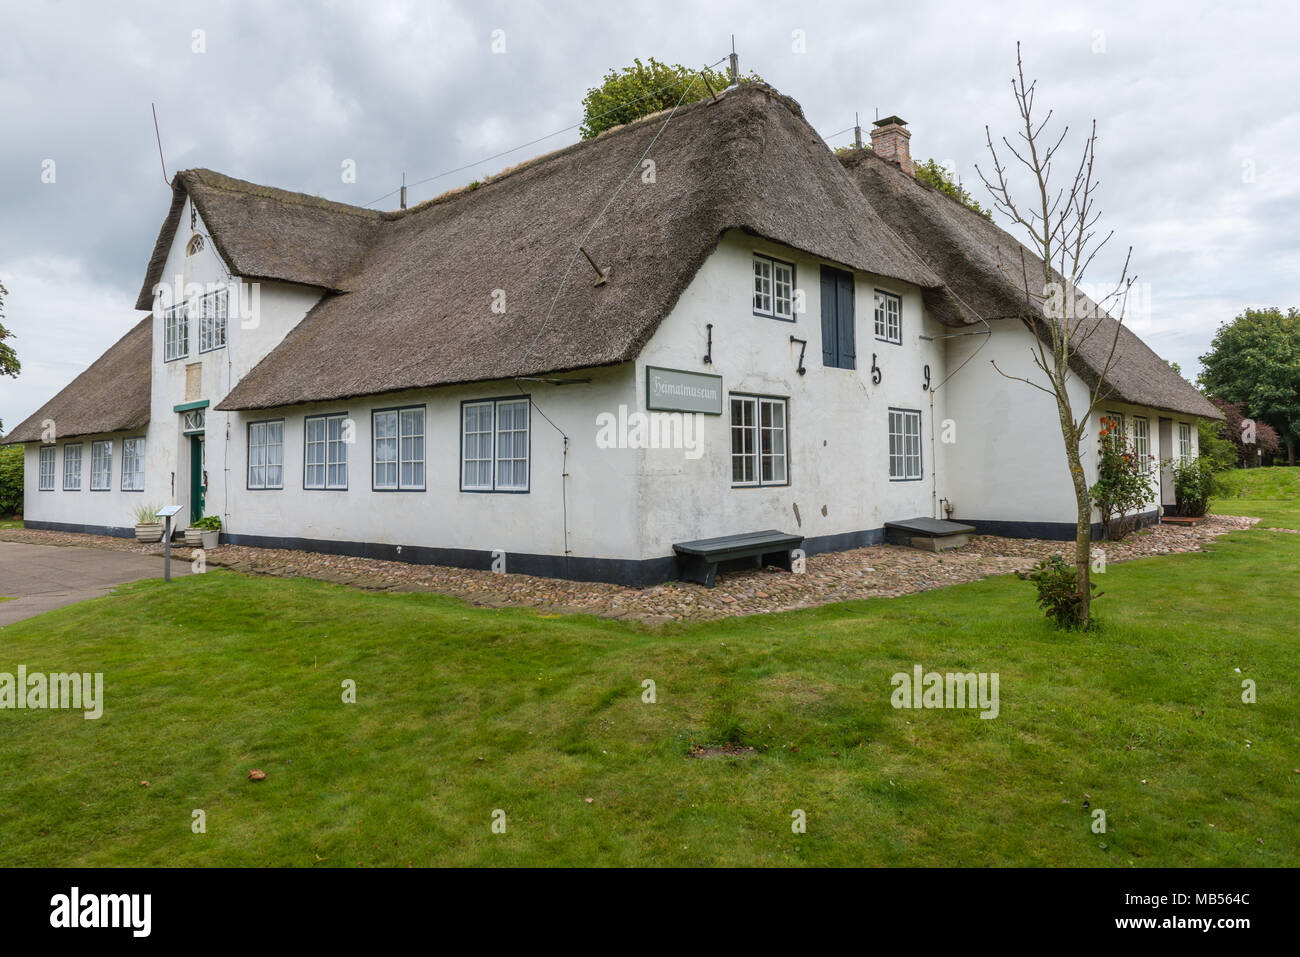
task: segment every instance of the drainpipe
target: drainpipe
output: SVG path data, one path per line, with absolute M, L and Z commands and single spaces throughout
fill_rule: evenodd
M 935 419 L 934 390 L 930 389 L 929 396 L 930 414 L 929 418 L 931 425 L 930 429 L 932 492 L 932 518 L 940 519 L 944 516 L 939 515 L 937 495 L 937 459 L 935 441 Z

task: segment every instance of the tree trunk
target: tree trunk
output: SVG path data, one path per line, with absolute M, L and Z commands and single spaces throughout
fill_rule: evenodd
M 1091 560 L 1091 525 L 1092 503 L 1080 457 L 1077 439 L 1072 443 L 1067 435 L 1066 440 L 1067 458 L 1075 491 L 1077 510 L 1075 549 L 1076 578 L 1080 605 L 1080 625 L 1087 626 L 1090 620 L 1091 589 L 1090 584 Z
M 1296 466 L 1295 449 L 1295 443 L 1292 437 L 1288 434 L 1285 438 L 1285 442 L 1287 450 L 1288 461 L 1288 465 L 1292 467 Z

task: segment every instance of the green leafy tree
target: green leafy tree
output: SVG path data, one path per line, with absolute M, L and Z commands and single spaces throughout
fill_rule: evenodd
M 580 131 L 582 138 L 589 139 L 606 130 L 665 109 L 670 109 L 680 101 L 687 104 L 710 96 L 709 88 L 701 77 L 702 72 L 716 93 L 730 84 L 729 74 L 723 71 L 707 69 L 703 71 L 678 64 L 664 64 L 651 57 L 646 64 L 636 58 L 631 66 L 608 72 L 599 86 L 589 89 L 583 101 L 584 115 Z M 755 73 L 740 77 L 740 82 L 763 82 Z
M 1288 464 L 1295 465 L 1296 446 L 1300 439 L 1300 311 L 1293 307 L 1284 313 L 1278 307 L 1246 309 L 1231 322 L 1221 325 L 1212 340 L 1209 352 L 1199 358 L 1203 368 L 1199 381 L 1210 396 L 1237 405 L 1247 416 L 1269 424 L 1276 430 L 1287 451 Z
M 915 165 L 915 175 L 918 180 L 957 200 L 970 209 L 987 219 L 992 220 L 992 211 L 983 207 L 959 186 L 946 169 L 931 158 L 924 163 Z
M 24 447 L 19 445 L 0 448 L 0 517 L 11 516 L 21 511 L 23 506 L 24 472 Z
M 0 282 L 0 374 L 17 378 L 21 367 L 19 360 L 15 351 L 5 340 L 12 337 L 12 333 L 3 325 L 4 311 L 3 312 L 4 298 L 8 291 Z M 3 435 L 3 426 L 0 422 L 0 435 Z

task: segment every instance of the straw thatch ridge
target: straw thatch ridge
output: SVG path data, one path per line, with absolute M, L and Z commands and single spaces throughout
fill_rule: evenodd
M 3 445 L 41 441 L 42 423 L 52 419 L 57 439 L 141 429 L 150 421 L 152 317 L 148 315 L 54 397 L 5 436 Z
M 1001 228 L 945 194 L 921 182 L 867 149 L 841 153 L 840 160 L 877 213 L 946 283 L 965 306 L 985 319 L 1020 319 L 1043 304 L 1041 292 L 1032 289 L 1027 303 L 1024 276 L 1042 276 L 1042 259 Z M 1206 418 L 1221 419 L 1223 414 L 1147 346 L 1136 334 L 1094 305 L 1084 314 L 1097 316 L 1094 327 L 1084 327 L 1071 369 L 1092 387 L 1096 385 L 1114 345 L 1114 358 L 1103 390 L 1113 400 Z M 1035 326 L 1040 337 L 1050 335 L 1041 320 Z
M 386 214 L 379 211 L 340 203 L 301 193 L 261 186 L 203 169 L 180 171 L 173 179 L 173 200 L 158 237 L 135 308 L 152 309 L 154 284 L 170 281 L 162 276 L 175 231 L 179 227 L 186 196 L 190 196 L 218 252 L 233 273 L 249 280 L 278 280 L 337 290 L 350 289 L 350 277 L 356 271 Z
M 728 229 L 781 243 L 851 269 L 903 280 L 927 289 L 941 318 L 964 321 L 943 295 L 937 277 L 898 244 L 791 100 L 756 84 L 681 108 L 664 129 L 664 116 L 649 117 L 518 166 L 471 189 L 462 189 L 385 220 L 348 288 L 323 298 L 271 353 L 237 384 L 218 409 L 255 409 L 616 364 L 634 359 Z M 595 288 L 590 267 L 579 258 L 548 322 L 546 316 L 577 243 L 632 169 L 637 170 L 585 244 L 610 280 Z M 648 158 L 654 161 L 654 182 L 644 180 L 636 163 L 663 127 Z M 494 289 L 504 293 L 506 313 L 492 312 Z

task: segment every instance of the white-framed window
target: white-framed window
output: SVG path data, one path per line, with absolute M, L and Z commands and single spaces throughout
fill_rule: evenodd
M 923 478 L 921 447 L 921 411 L 890 408 L 888 414 L 888 432 L 889 476 L 891 481 L 913 481 Z
M 780 398 L 732 394 L 730 398 L 732 486 L 789 485 L 788 464 L 788 404 L 786 399 Z
M 248 470 L 247 489 L 283 489 L 283 453 L 284 419 L 253 422 L 248 423 L 247 460 Z
M 198 306 L 199 330 L 199 352 L 202 353 L 224 348 L 227 342 L 228 289 L 220 289 L 206 294 L 199 299 Z
M 527 396 L 502 399 L 465 401 L 462 406 L 461 463 L 461 491 L 477 491 L 528 492 L 530 485 L 530 424 L 531 402 Z
M 874 327 L 875 337 L 880 340 L 901 345 L 901 300 L 898 296 L 876 288 L 874 303 Z
M 1150 453 L 1149 421 L 1146 417 L 1134 416 L 1134 451 L 1140 470 L 1147 471 L 1151 468 Z
M 97 440 L 92 443 L 90 490 L 111 490 L 112 448 L 112 440 Z
M 144 491 L 145 437 L 132 437 L 123 440 L 121 490 L 126 491 Z
M 1192 457 L 1191 430 L 1190 424 L 1178 422 L 1179 436 L 1179 458 L 1184 463 L 1189 462 Z
M 55 490 L 56 456 L 56 448 L 52 446 L 41 446 L 39 450 L 38 491 Z
M 1104 414 L 1102 421 L 1102 426 L 1109 429 L 1111 432 L 1120 434 L 1121 436 L 1126 435 L 1126 425 L 1124 415 L 1117 412 L 1109 411 Z
M 186 357 L 188 352 L 189 309 L 187 304 L 182 302 L 167 309 L 163 312 L 164 334 L 164 360 L 169 361 Z
M 64 446 L 63 455 L 63 489 L 77 491 L 81 489 L 82 443 L 73 443 Z
M 789 321 L 794 321 L 793 305 L 794 301 L 794 265 L 760 254 L 754 254 L 753 261 L 754 288 L 753 293 L 753 313 L 757 315 Z
M 425 407 L 419 406 L 396 409 L 377 410 L 372 413 L 373 485 L 374 490 L 425 490 Z
M 304 489 L 347 489 L 347 417 L 346 413 L 305 417 Z

